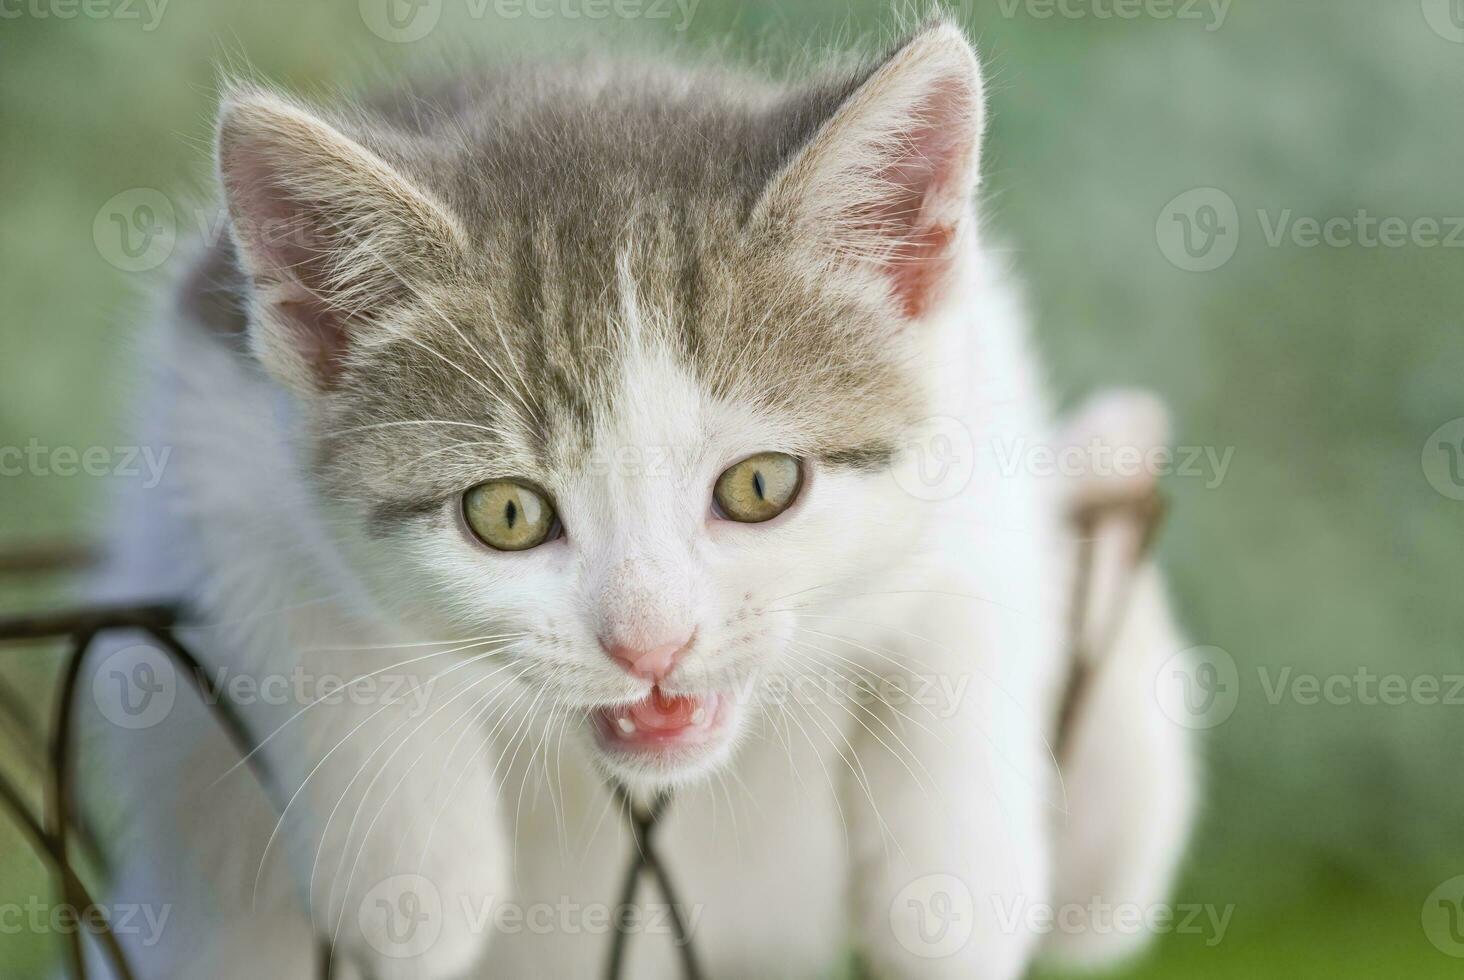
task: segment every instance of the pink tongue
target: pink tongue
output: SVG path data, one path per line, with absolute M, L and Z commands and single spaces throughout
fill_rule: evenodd
M 681 729 L 691 725 L 693 715 L 699 705 L 697 699 L 686 697 L 666 697 L 657 686 L 650 696 L 630 707 L 630 716 L 640 730 L 663 731 Z

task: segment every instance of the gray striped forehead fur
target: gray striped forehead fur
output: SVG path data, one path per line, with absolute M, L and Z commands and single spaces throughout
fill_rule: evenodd
M 873 467 L 888 460 L 904 428 L 921 415 L 921 389 L 908 343 L 886 311 L 806 274 L 780 231 L 750 224 L 752 209 L 773 176 L 876 66 L 782 89 L 717 72 L 588 64 L 503 69 L 322 117 L 385 160 L 447 208 L 466 234 L 467 246 L 447 267 L 413 266 L 411 286 L 374 314 L 403 328 L 352 353 L 323 418 L 322 469 L 386 514 L 422 511 L 484 476 L 484 459 L 502 474 L 553 483 L 557 476 L 582 464 L 596 431 L 616 413 L 624 359 L 655 351 L 671 355 L 710 397 L 783 421 L 800 433 L 798 451 L 827 465 Z M 412 467 L 410 491 L 401 478 Z

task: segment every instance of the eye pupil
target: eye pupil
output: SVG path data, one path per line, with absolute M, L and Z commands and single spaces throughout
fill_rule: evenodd
M 725 470 L 718 479 L 713 489 L 714 499 L 724 518 L 744 523 L 759 523 L 770 520 L 787 510 L 798 496 L 803 480 L 802 464 L 798 459 L 785 453 L 765 452 L 747 458 Z
M 485 544 L 499 551 L 523 551 L 539 546 L 557 535 L 559 528 L 552 505 L 543 494 L 531 487 L 514 480 L 492 480 L 465 492 L 463 499 L 464 517 L 471 532 Z

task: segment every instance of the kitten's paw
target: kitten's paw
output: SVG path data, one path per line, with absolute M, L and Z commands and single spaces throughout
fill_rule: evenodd
M 360 962 L 367 964 L 366 973 L 375 980 L 447 980 L 467 976 L 484 951 L 486 936 L 479 935 L 468 911 L 473 907 L 429 877 L 421 874 L 397 874 L 373 883 L 354 901 L 354 921 L 343 927 Z
M 1040 802 L 1020 781 L 1008 780 L 968 740 L 954 746 L 933 741 L 916 749 L 939 789 L 928 794 L 898 780 L 896 759 L 861 746 L 863 765 L 880 805 L 863 807 L 852 797 L 845 800 L 855 857 L 853 881 L 854 927 L 873 976 L 883 978 L 947 978 L 965 980 L 1020 980 L 1042 941 L 1031 914 L 1049 901 L 1046 829 Z M 967 726 L 957 724 L 949 737 L 959 740 Z M 914 742 L 920 730 L 911 728 L 904 736 Z
M 965 980 L 1016 980 L 1023 976 L 1036 944 L 1022 927 L 1021 898 L 995 895 L 972 887 L 966 877 L 940 872 L 914 876 L 892 892 L 884 922 L 879 921 L 877 903 L 870 907 L 862 951 L 868 974 L 881 980 L 947 978 Z
M 339 922 L 336 945 L 338 959 L 358 965 L 370 980 L 455 980 L 473 975 L 474 968 L 483 961 L 491 942 L 495 893 L 491 881 L 492 868 L 475 868 L 477 863 L 466 857 L 451 869 L 439 866 L 417 871 L 403 871 L 364 878 L 333 910 Z
M 374 799 L 353 800 L 330 820 L 316 816 L 316 807 L 306 808 L 312 819 L 292 836 L 296 869 L 312 871 L 308 883 L 313 927 L 322 942 L 333 941 L 340 962 L 355 964 L 369 980 L 454 980 L 471 975 L 486 954 L 494 935 L 492 912 L 507 891 L 506 846 L 491 814 L 470 802 L 493 787 L 477 783 L 453 799 L 426 779 L 381 803 Z M 409 776 L 426 771 L 424 767 L 410 767 Z M 352 827 L 351 812 L 364 814 Z

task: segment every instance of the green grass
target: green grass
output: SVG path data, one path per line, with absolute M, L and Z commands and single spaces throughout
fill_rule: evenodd
M 1365 978 L 1407 977 L 1411 980 L 1440 980 L 1459 976 L 1459 962 L 1444 956 L 1424 940 L 1415 903 L 1386 895 L 1329 891 L 1297 899 L 1279 907 L 1237 908 L 1224 940 L 1211 946 L 1205 936 L 1171 936 L 1133 968 L 1109 974 L 1127 980 L 1217 980 L 1243 977 L 1252 980 L 1285 980 L 1292 977 Z M 1058 980 L 1061 974 L 1049 974 L 1038 980 Z
M 1183 21 L 1005 17 L 1000 3 L 973 0 L 961 9 L 991 68 L 993 123 L 987 157 L 987 219 L 1030 281 L 1030 305 L 1058 392 L 1070 403 L 1099 385 L 1140 384 L 1161 392 L 1174 408 L 1178 443 L 1236 449 L 1222 486 L 1170 479 L 1175 511 L 1161 550 L 1194 641 L 1228 649 L 1242 670 L 1239 711 L 1204 740 L 1210 773 L 1205 818 L 1178 900 L 1236 905 L 1233 929 L 1218 947 L 1173 935 L 1122 978 L 1455 977 L 1460 966 L 1426 942 L 1418 912 L 1432 887 L 1464 870 L 1456 779 L 1461 764 L 1458 708 L 1271 705 L 1257 671 L 1439 673 L 1457 670 L 1464 615 L 1459 598 L 1462 505 L 1432 491 L 1420 470 L 1425 436 L 1464 412 L 1464 254 L 1455 249 L 1267 246 L 1256 213 L 1446 217 L 1464 213 L 1459 165 L 1464 153 L 1464 48 L 1431 32 L 1415 0 L 1320 0 L 1234 4 L 1219 31 Z M 505 52 L 609 33 L 673 39 L 668 23 L 467 20 L 421 44 L 390 45 L 364 30 L 355 4 L 172 3 L 153 32 L 132 21 L 25 17 L 0 23 L 0 416 L 0 445 L 110 445 L 134 393 L 114 368 L 130 349 L 145 299 L 177 263 L 140 275 L 106 265 L 91 238 L 102 203 L 129 187 L 158 187 L 180 204 L 207 182 L 207 145 L 215 66 L 247 60 L 266 75 L 308 91 L 373 75 L 375 64 L 433 63 L 437 44 Z M 889 20 L 875 2 L 702 2 L 684 41 L 780 61 L 800 43 L 888 30 Z M 1240 251 L 1224 269 L 1203 275 L 1176 270 L 1155 245 L 1155 219 L 1179 192 L 1219 186 L 1238 203 L 1243 221 Z M 103 518 L 95 480 L 0 477 L 0 541 L 89 534 Z M 34 863 L 0 827 L 0 902 L 45 890 Z M 0 941 L 0 975 L 38 976 L 44 943 Z M 48 674 L 0 651 L 0 669 L 39 698 Z M 19 609 L 53 594 L 7 588 L 0 606 Z

